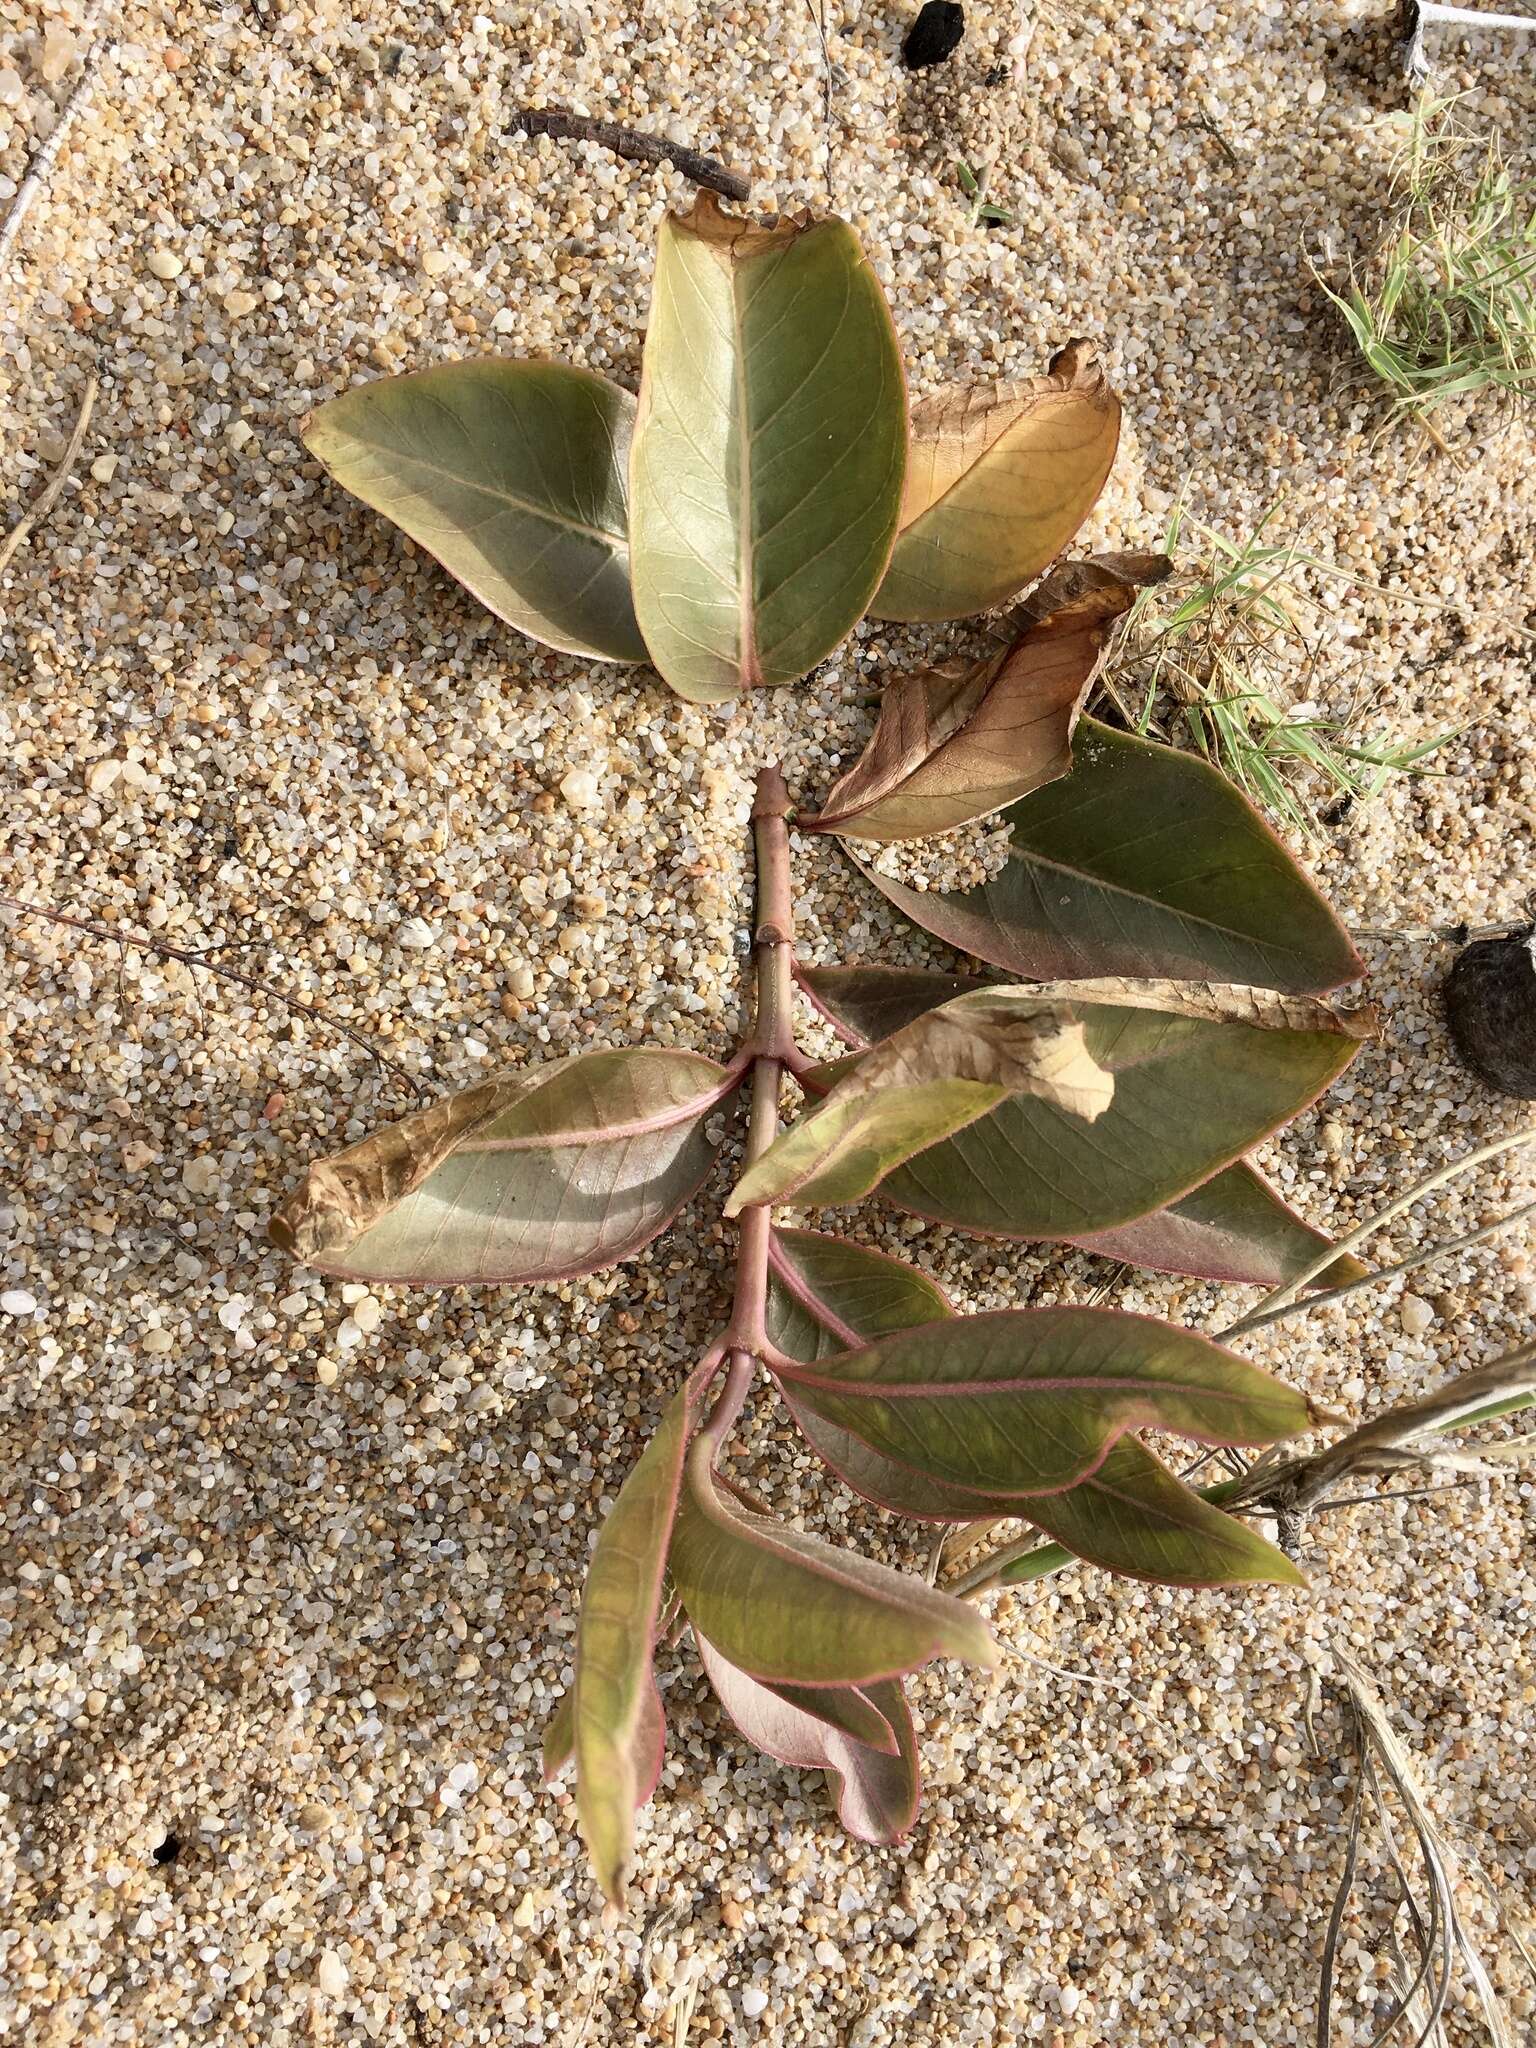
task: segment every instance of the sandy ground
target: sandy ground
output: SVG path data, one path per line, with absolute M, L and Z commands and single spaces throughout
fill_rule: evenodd
M 305 1157 L 405 1107 L 405 1089 L 342 1037 L 162 959 L 11 919 L 0 956 L 5 1017 L 0 1605 L 0 2034 L 20 2044 L 623 2042 L 1281 2044 L 1311 2040 L 1321 1934 L 1342 1861 L 1348 1779 L 1332 1704 L 1305 1740 L 1306 1668 L 1339 1630 L 1381 1674 L 1453 1841 L 1528 1928 L 1536 1885 L 1530 1480 L 1326 1516 L 1311 1535 L 1312 1596 L 1166 1593 L 1079 1571 L 995 1607 L 1014 1657 L 997 1676 L 934 1671 L 917 1684 L 928 1795 L 911 1840 L 885 1853 L 847 1843 L 815 1782 L 745 1753 L 682 1656 L 662 1674 L 674 1733 L 628 1917 L 603 1924 L 564 1792 L 540 1787 L 536 1745 L 563 1682 L 590 1529 L 720 1306 L 729 1239 L 707 1208 L 625 1270 L 545 1292 L 367 1297 L 295 1271 L 264 1243 L 264 1215 Z M 306 408 L 362 376 L 488 350 L 559 353 L 632 381 L 646 314 L 650 242 L 677 178 L 505 133 L 509 107 L 548 100 L 687 137 L 752 170 L 763 203 L 824 202 L 829 173 L 818 36 L 803 7 L 273 5 L 126 7 L 96 94 L 0 275 L 4 503 L 15 518 L 56 463 L 92 371 L 102 395 L 69 489 L 0 582 L 0 888 L 219 956 L 316 1004 L 440 1087 L 590 1041 L 719 1047 L 734 1022 L 750 772 L 776 755 L 810 794 L 866 735 L 879 667 L 966 641 L 870 628 L 811 682 L 726 715 L 681 706 L 649 674 L 563 660 L 504 630 L 321 475 L 296 438 Z M 887 279 L 914 386 L 1038 364 L 1071 333 L 1100 337 L 1128 406 L 1124 451 L 1093 536 L 1152 542 L 1175 494 L 1234 535 L 1283 491 L 1287 528 L 1392 594 L 1334 593 L 1352 688 L 1400 735 L 1464 727 L 1427 780 L 1340 824 L 1314 865 L 1352 923 L 1393 927 L 1517 913 L 1532 878 L 1533 471 L 1528 437 L 1479 433 L 1461 467 L 1395 435 L 1347 388 L 1304 254 L 1371 235 L 1400 98 L 1386 25 L 1362 9 L 970 6 L 962 52 L 920 81 L 896 61 L 907 8 L 832 6 L 831 188 Z M 1385 940 L 1369 948 L 1387 1039 L 1269 1154 L 1289 1194 L 1319 1223 L 1340 1229 L 1427 1168 L 1521 1121 L 1450 1063 L 1436 1004 L 1448 946 Z M 1282 1329 L 1252 1351 L 1353 1416 L 1511 1346 L 1532 1322 L 1529 1256 L 1518 1236 L 1393 1289 Z M 0 208 L 78 73 L 78 0 L 0 0 Z M 1008 1252 L 874 1215 L 850 1227 L 914 1254 L 968 1304 L 1085 1298 L 1109 1273 L 1086 1257 Z M 929 958 L 826 846 L 797 857 L 809 955 Z M 912 1534 L 825 1485 L 764 1401 L 752 1458 L 787 1513 L 911 1563 Z M 1489 39 L 1445 49 L 1441 77 L 1514 141 L 1536 112 L 1528 53 Z M 1341 2042 L 1369 2040 L 1390 1882 L 1372 1845 L 1343 1945 Z M 1467 1228 L 1533 1189 L 1493 1169 L 1422 1205 L 1381 1256 Z M 1195 1282 L 1131 1280 L 1116 1298 L 1211 1326 L 1235 1305 Z M 1492 1909 L 1470 1883 L 1465 1900 L 1522 2029 L 1536 2006 Z M 1017 224 L 973 231 L 951 165 L 997 157 L 991 191 Z M 574 812 L 558 788 L 573 765 L 597 771 L 599 804 Z

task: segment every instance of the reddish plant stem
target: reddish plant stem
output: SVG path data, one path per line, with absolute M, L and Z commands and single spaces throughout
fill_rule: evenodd
M 783 1073 L 799 1061 L 793 1034 L 793 910 L 787 822 L 789 798 L 780 769 L 774 765 L 759 771 L 753 814 L 757 880 L 756 925 L 754 935 L 755 1012 L 747 1047 L 752 1059 L 752 1100 L 743 1166 L 749 1166 L 769 1148 L 778 1132 L 778 1106 Z M 768 1204 L 746 1208 L 740 1217 L 734 1301 L 725 1340 L 735 1354 L 744 1354 L 750 1362 L 745 1376 L 738 1373 L 736 1355 L 722 1408 L 728 1403 L 732 1386 L 740 1382 L 737 1410 L 750 1382 L 750 1364 L 767 1347 L 766 1314 L 772 1212 Z

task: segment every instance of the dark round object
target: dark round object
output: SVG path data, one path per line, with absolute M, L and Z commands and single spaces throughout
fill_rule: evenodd
M 1462 1061 L 1492 1089 L 1518 1099 L 1536 1100 L 1536 963 L 1532 930 L 1510 936 L 1467 944 L 1455 961 L 1445 987 L 1446 1010 L 1452 1041 Z
M 929 67 L 949 57 L 960 42 L 964 33 L 964 10 L 957 0 L 926 0 L 902 44 L 904 66 L 912 70 Z

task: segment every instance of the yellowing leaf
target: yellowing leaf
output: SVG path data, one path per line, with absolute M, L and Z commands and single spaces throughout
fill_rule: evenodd
M 986 1236 L 1075 1239 L 1123 1225 L 1179 1200 L 1304 1108 L 1339 1074 L 1376 1030 L 1372 1011 L 1341 1012 L 1317 1000 L 1188 983 L 1127 982 L 1105 979 L 990 992 L 1074 1018 L 1082 1027 L 1087 1055 L 1113 1079 L 1113 1102 L 1091 1129 L 1053 1104 L 1020 1093 L 895 1169 L 883 1184 L 886 1197 L 903 1209 Z
M 769 228 L 731 217 L 704 191 L 687 217 L 669 216 L 661 228 L 631 462 L 631 545 L 635 611 L 652 659 L 672 688 L 694 701 L 719 702 L 747 688 L 794 681 L 827 655 L 864 613 L 886 567 L 896 528 L 906 447 L 905 394 L 897 342 L 883 295 L 853 231 L 841 221 L 785 217 Z
M 571 1743 L 577 1766 L 577 1811 L 582 1832 L 605 1896 L 620 1901 L 632 1845 L 634 1809 L 649 1796 L 660 1768 L 663 1727 L 652 1668 L 654 1632 L 696 1392 L 692 1381 L 677 1394 L 602 1525 L 587 1574 L 578 1622 Z
M 633 395 L 592 372 L 559 363 L 482 360 L 447 364 L 362 385 L 319 407 L 304 425 L 305 444 L 340 483 L 433 555 L 491 611 L 537 640 L 569 652 L 628 663 L 646 659 L 630 596 L 626 494 L 629 441 L 635 406 Z
M 690 1053 L 644 1047 L 581 1055 L 483 1083 L 415 1113 L 314 1166 L 272 1219 L 271 1236 L 282 1248 L 324 1272 L 430 1286 L 568 1278 L 630 1257 L 667 1225 L 706 1177 L 716 1154 L 704 1123 L 736 1083 L 717 1063 Z
M 843 1551 L 762 1517 L 744 1514 L 718 1493 L 709 1468 L 711 1445 L 701 1436 L 690 1453 L 669 1556 L 672 1577 L 693 1627 L 739 1669 L 766 1683 L 814 1686 L 863 1685 L 917 1668 L 938 1656 L 954 1656 L 989 1668 L 997 1659 L 992 1640 L 979 1615 L 964 1603 L 853 1552 Z
M 839 1204 L 858 1200 L 901 1164 L 986 1114 L 1011 1097 L 1029 1096 L 1051 1104 L 1063 1112 L 1091 1123 L 1111 1106 L 1114 1081 L 1088 1054 L 1080 1025 L 1072 1013 L 1036 999 L 1031 991 L 983 989 L 926 1012 L 863 1056 L 815 1109 L 784 1133 L 743 1176 L 727 1202 L 727 1215 L 757 1203 L 797 1198 L 807 1203 Z
M 1058 353 L 1046 376 L 947 391 L 914 407 L 900 530 L 889 568 L 871 608 L 876 617 L 897 620 L 938 620 L 966 616 L 1007 602 L 1066 546 L 1094 504 L 1113 465 L 1121 412 L 1091 345 L 1078 340 Z
M 1112 579 L 1032 623 L 1007 650 L 967 670 L 941 669 L 894 679 L 886 688 L 876 729 L 862 759 L 833 787 L 819 815 L 800 822 L 801 828 L 885 843 L 941 833 L 990 814 L 1067 771 L 1071 763 L 1071 732 L 1114 625 L 1136 599 L 1133 585 Z

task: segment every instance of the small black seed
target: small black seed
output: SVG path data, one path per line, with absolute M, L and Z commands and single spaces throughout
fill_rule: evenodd
M 1536 963 L 1531 930 L 1507 937 L 1474 942 L 1458 955 L 1445 986 L 1445 1003 L 1451 1038 L 1462 1061 L 1492 1089 L 1517 1099 L 1536 1100 Z
M 903 43 L 902 54 L 905 67 L 913 70 L 930 66 L 948 58 L 959 44 L 964 34 L 964 10 L 957 0 L 925 0 Z
M 175 1861 L 181 1849 L 180 1839 L 173 1833 L 168 1833 L 152 1852 L 153 1860 L 157 1865 L 166 1865 Z

